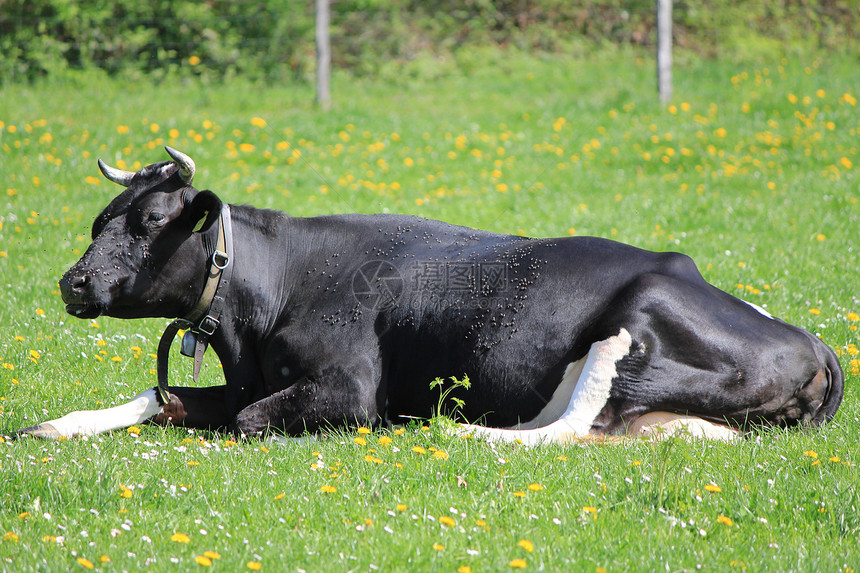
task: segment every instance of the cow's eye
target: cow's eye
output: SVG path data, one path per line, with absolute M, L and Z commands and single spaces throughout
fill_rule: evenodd
M 148 220 L 152 223 L 158 224 L 164 222 L 165 218 L 164 214 L 157 212 L 151 212 L 148 217 Z

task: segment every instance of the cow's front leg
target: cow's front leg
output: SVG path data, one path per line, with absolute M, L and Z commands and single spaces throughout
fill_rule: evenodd
M 156 396 L 156 390 L 152 388 L 137 395 L 128 402 L 119 406 L 100 410 L 89 410 L 72 412 L 62 417 L 20 430 L 19 434 L 51 439 L 81 435 L 93 435 L 104 432 L 127 427 L 145 421 L 159 413 L 163 409 Z
M 171 425 L 196 429 L 217 431 L 227 429 L 230 423 L 230 416 L 228 412 L 226 403 L 227 387 L 223 385 L 201 388 L 193 387 L 168 387 L 170 401 L 149 422 L 160 425 Z
M 371 385 L 362 383 L 353 376 L 341 371 L 321 378 L 302 378 L 288 388 L 256 402 L 241 410 L 236 418 L 233 430 L 240 436 L 259 436 L 269 430 L 275 430 L 291 436 L 299 436 L 306 432 L 314 432 L 324 427 L 373 424 L 377 417 L 376 397 Z
M 75 411 L 57 419 L 48 421 L 20 430 L 18 434 L 50 439 L 68 438 L 80 435 L 92 435 L 128 427 L 139 423 L 150 422 L 161 425 L 173 425 L 192 428 L 217 430 L 227 428 L 230 419 L 225 404 L 226 386 L 204 388 L 169 387 L 170 402 L 162 407 L 157 397 L 156 389 L 152 388 L 140 393 L 126 403 L 115 407 L 98 410 Z

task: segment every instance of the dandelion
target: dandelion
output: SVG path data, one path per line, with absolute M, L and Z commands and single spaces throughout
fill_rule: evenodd
M 422 455 L 427 453 L 426 449 L 420 446 L 416 446 L 412 448 L 412 451 L 418 454 L 422 454 Z
M 526 551 L 530 553 L 534 551 L 534 547 L 533 543 L 528 540 L 524 539 L 522 539 L 516 544 L 520 547 Z
M 190 542 L 190 537 L 183 533 L 174 533 L 170 538 L 170 540 L 179 543 L 186 543 L 186 544 Z
M 397 510 L 401 512 L 402 512 L 407 510 L 407 506 L 404 504 L 397 504 L 396 507 Z
M 108 563 L 112 560 L 109 559 L 111 558 L 106 555 L 102 555 L 99 557 L 99 561 L 102 563 Z
M 457 524 L 456 523 L 454 519 L 448 516 L 443 516 L 439 518 L 439 523 L 445 526 L 449 527 L 453 527 Z
M 519 497 L 521 498 L 526 497 L 527 494 L 525 492 L 521 491 L 517 491 L 513 492 L 513 494 L 514 496 Z
M 198 66 L 201 62 L 201 58 L 195 55 L 191 55 L 193 56 L 190 56 L 188 61 L 191 66 Z
M 438 551 L 442 551 L 446 548 L 444 546 L 438 543 L 434 543 L 432 547 L 434 550 Z
M 713 493 L 718 493 L 722 491 L 722 489 L 718 486 L 714 484 L 708 484 L 704 486 L 705 491 L 707 491 Z
M 187 466 L 192 467 L 194 467 L 199 466 L 199 462 L 192 460 L 187 462 Z
M 87 569 L 94 569 L 94 564 L 90 561 L 82 557 L 78 557 L 77 561 L 81 566 Z
M 19 540 L 19 536 L 13 532 L 9 532 L 7 531 L 3 536 L 3 541 L 17 542 Z
M 532 491 L 540 491 L 544 489 L 544 488 L 545 487 L 540 484 L 536 483 L 531 483 L 533 484 L 529 484 L 528 489 Z
M 378 440 L 378 444 L 382 446 L 386 446 L 391 444 L 393 440 L 392 439 L 391 437 L 387 436 L 381 436 Z
M 449 459 L 449 454 L 446 452 L 442 450 L 436 450 L 433 455 L 435 459 L 439 459 L 441 460 L 445 459 Z
M 803 452 L 804 454 L 805 455 L 813 459 L 815 459 L 819 456 L 818 455 L 815 451 L 811 450 L 808 450 Z
M 360 436 L 358 436 L 353 439 L 355 443 L 361 446 L 366 446 L 367 444 L 367 440 Z
M 202 566 L 211 566 L 212 564 L 212 560 L 204 555 L 199 555 L 195 557 L 195 562 Z
M 860 314 L 859 314 L 855 312 L 851 312 L 846 315 L 847 320 L 854 322 L 860 321 Z
M 717 522 L 721 523 L 727 526 L 727 527 L 731 527 L 733 525 L 733 521 L 732 519 L 728 517 L 723 515 L 719 515 L 717 518 Z
M 254 571 L 258 571 L 262 568 L 262 564 L 258 562 L 254 561 L 250 561 L 246 563 L 246 567 L 251 570 Z
M 471 569 L 469 566 L 463 565 L 459 567 L 458 566 L 457 573 L 471 573 Z
M 820 309 L 816 308 L 810 308 L 809 311 L 811 314 L 816 315 L 820 315 L 821 312 Z
M 266 127 L 267 123 L 263 118 L 257 117 L 253 117 L 251 120 L 251 125 L 255 126 L 256 127 L 262 128 Z
M 520 569 L 525 568 L 527 567 L 527 563 L 524 559 L 519 558 L 512 560 L 509 564 L 510 567 Z
M 319 489 L 324 493 L 335 493 L 337 490 L 337 488 L 333 486 L 329 485 L 324 485 Z
M 133 496 L 133 492 L 131 489 L 124 485 L 120 485 L 120 494 L 119 492 L 120 497 L 125 498 L 130 498 Z

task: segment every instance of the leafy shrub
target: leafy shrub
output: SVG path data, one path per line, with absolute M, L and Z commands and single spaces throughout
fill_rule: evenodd
M 0 81 L 38 78 L 70 69 L 98 67 L 112 74 L 124 73 L 208 75 L 215 79 L 239 73 L 269 79 L 300 77 L 314 68 L 314 3 L 307 0 L 212 0 L 207 2 L 159 0 L 0 0 Z M 332 0 L 332 37 L 334 65 L 360 75 L 377 73 L 417 60 L 455 55 L 460 49 L 486 46 L 578 54 L 587 45 L 651 45 L 654 41 L 654 0 L 382 0 Z M 737 58 L 783 55 L 807 49 L 845 50 L 857 37 L 860 12 L 852 0 L 785 0 L 765 2 L 738 2 L 734 0 L 674 0 L 674 35 L 677 46 L 703 56 L 726 56 Z

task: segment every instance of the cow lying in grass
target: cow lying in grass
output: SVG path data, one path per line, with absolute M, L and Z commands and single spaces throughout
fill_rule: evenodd
M 835 414 L 843 394 L 843 375 L 833 351 L 816 337 L 706 283 L 689 257 L 675 253 L 654 253 L 600 238 L 535 239 L 490 233 L 410 216 L 352 215 L 298 218 L 276 211 L 224 204 L 215 193 L 192 188 L 195 165 L 188 156 L 168 148 L 172 161 L 150 165 L 133 174 L 98 163 L 105 177 L 125 188 L 94 221 L 91 246 L 59 282 L 68 313 L 81 318 L 181 317 L 172 327 L 190 329 L 186 351 L 200 359 L 209 343 L 222 361 L 226 385 L 204 388 L 166 386 L 166 359 L 159 364 L 161 386 L 143 392 L 127 404 L 102 411 L 76 412 L 21 431 L 44 438 L 92 434 L 146 421 L 253 436 L 273 432 L 294 436 L 331 426 L 362 425 L 430 416 L 439 394 L 428 385 L 436 376 L 469 376 L 470 388 L 456 388 L 463 419 L 482 422 L 466 429 L 492 439 L 535 443 L 589 436 L 636 434 L 681 427 L 693 434 L 728 439 L 754 425 L 787 426 L 824 423 Z

